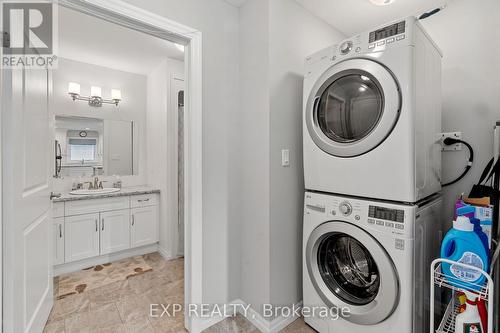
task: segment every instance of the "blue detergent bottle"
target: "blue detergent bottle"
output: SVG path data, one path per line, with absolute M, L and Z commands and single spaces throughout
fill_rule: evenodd
M 488 257 L 488 253 L 480 238 L 474 231 L 474 226 L 466 216 L 457 216 L 457 220 L 453 222 L 453 228 L 448 231 L 442 243 L 441 250 L 441 257 L 450 260 L 476 267 L 488 273 L 489 266 Z M 485 278 L 480 272 L 457 265 L 442 263 L 441 269 L 443 274 L 446 276 L 449 283 L 459 288 L 465 288 L 475 290 L 480 290 Z
M 457 216 L 464 216 L 468 217 L 470 222 L 474 225 L 474 232 L 478 235 L 482 242 L 485 248 L 487 253 L 489 253 L 489 241 L 488 236 L 483 230 L 481 226 L 481 222 L 479 219 L 475 218 L 475 215 L 476 207 L 469 205 L 465 205 L 465 206 L 458 208 L 456 211 Z

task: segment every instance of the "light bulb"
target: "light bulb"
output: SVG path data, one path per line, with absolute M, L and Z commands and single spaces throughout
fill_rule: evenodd
M 102 98 L 102 93 L 101 88 L 96 86 L 92 86 L 91 89 L 91 94 L 90 92 L 91 97 L 95 97 Z
M 80 84 L 74 82 L 70 82 L 68 85 L 68 94 L 73 95 L 80 95 Z
M 120 90 L 116 89 L 112 89 L 111 92 L 111 98 L 112 100 L 116 100 L 120 101 L 122 99 L 121 92 Z

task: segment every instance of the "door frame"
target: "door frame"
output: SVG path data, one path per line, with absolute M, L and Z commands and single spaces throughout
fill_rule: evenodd
M 203 239 L 202 206 L 202 34 L 199 30 L 189 27 L 120 0 L 58 0 L 59 5 L 110 21 L 118 23 L 131 28 L 143 29 L 147 27 L 153 28 L 147 32 L 151 34 L 185 46 L 186 113 L 185 126 L 185 267 L 185 304 L 202 304 L 203 270 L 203 261 L 202 243 Z M 202 327 L 202 318 L 185 316 L 185 326 L 191 332 L 200 332 Z M 4 257 L 0 246 L 0 258 Z M 6 157 L 0 149 L 2 159 Z M 3 73 L 0 73 L 0 77 L 3 81 Z M 0 177 L 0 186 L 4 188 Z M 3 217 L 3 212 L 0 205 L 0 212 Z M 0 297 L 2 292 L 0 287 Z

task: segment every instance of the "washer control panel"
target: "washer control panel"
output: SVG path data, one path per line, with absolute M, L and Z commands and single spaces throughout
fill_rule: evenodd
M 327 221 L 343 221 L 389 234 L 405 237 L 412 237 L 413 233 L 414 215 L 412 214 L 413 206 L 409 206 L 368 200 L 356 198 L 344 197 L 307 192 L 305 196 L 305 215 Z

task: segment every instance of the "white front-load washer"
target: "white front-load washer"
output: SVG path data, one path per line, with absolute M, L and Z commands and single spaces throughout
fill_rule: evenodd
M 309 190 L 407 202 L 416 202 L 440 190 L 441 172 L 441 52 L 415 18 L 411 17 L 355 36 L 306 58 L 306 72 L 304 82 L 304 101 L 303 136 L 305 187 Z
M 439 194 L 431 196 L 419 205 L 403 204 L 310 192 L 305 193 L 305 203 L 303 243 L 303 301 L 305 322 L 319 332 L 382 333 L 392 332 L 411 333 L 429 332 L 430 264 L 438 255 L 441 201 Z M 326 317 L 323 309 L 336 309 L 336 312 L 329 311 Z

